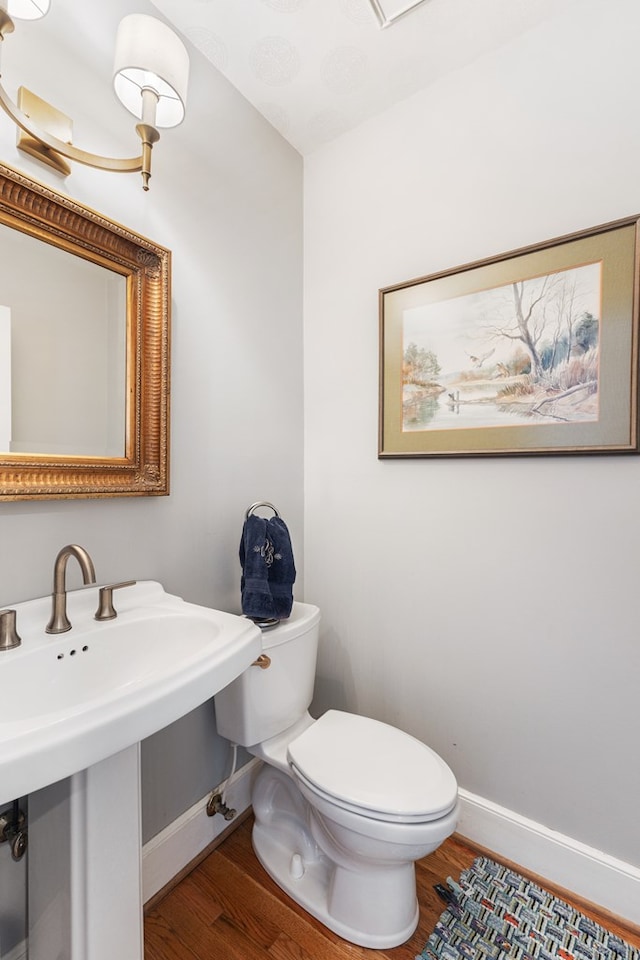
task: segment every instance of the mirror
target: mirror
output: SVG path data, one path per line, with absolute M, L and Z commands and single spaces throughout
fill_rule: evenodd
M 0 499 L 99 497 L 168 494 L 168 427 L 170 251 L 0 164 L 0 257 L 3 279 L 0 291 Z
M 45 243 L 36 238 L 0 223 L 0 262 L 4 266 L 0 296 L 1 352 L 9 359 L 7 374 L 0 386 L 5 428 L 0 434 L 0 454 L 10 453 L 125 457 L 127 299 L 126 278 L 119 273 Z

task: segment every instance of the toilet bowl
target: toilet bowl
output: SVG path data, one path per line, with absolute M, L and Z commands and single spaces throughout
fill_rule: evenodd
M 317 607 L 296 602 L 290 619 L 263 635 L 263 650 L 271 662 L 267 670 L 252 667 L 215 697 L 218 732 L 264 761 L 252 788 L 254 823 L 252 841 L 256 855 L 269 874 L 300 905 L 343 938 L 365 947 L 382 949 L 400 945 L 414 933 L 418 920 L 414 862 L 436 849 L 455 829 L 459 813 L 456 778 L 443 760 L 424 743 L 393 727 L 376 720 L 332 709 L 315 721 L 307 711 L 312 698 L 320 615 Z

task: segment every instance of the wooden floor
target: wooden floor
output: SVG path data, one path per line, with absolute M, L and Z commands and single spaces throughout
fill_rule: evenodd
M 303 911 L 268 877 L 252 852 L 250 836 L 252 820 L 248 818 L 171 891 L 152 904 L 145 917 L 145 960 L 344 960 L 358 958 L 370 960 L 412 960 L 420 953 L 444 906 L 433 890 L 433 884 L 445 882 L 448 875 L 455 878 L 472 862 L 479 852 L 452 837 L 438 850 L 416 865 L 420 920 L 416 933 L 405 945 L 382 951 L 365 949 L 345 942 Z M 640 947 L 640 929 L 631 930 L 619 924 L 611 916 L 577 903 L 579 908 L 635 946 Z M 553 890 L 566 900 L 566 892 Z

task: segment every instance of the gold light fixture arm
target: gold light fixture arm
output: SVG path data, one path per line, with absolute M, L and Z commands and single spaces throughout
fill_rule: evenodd
M 142 121 L 136 128 L 142 147 L 140 155 L 130 158 L 111 158 L 80 149 L 71 143 L 72 123 L 71 119 L 24 87 L 19 87 L 17 103 L 13 101 L 0 82 L 0 106 L 19 128 L 17 147 L 65 175 L 70 174 L 69 160 L 102 170 L 122 173 L 141 172 L 145 191 L 149 189 L 153 145 L 161 139 L 157 127 L 175 127 L 184 117 L 189 67 L 189 58 L 183 43 L 163 22 L 149 16 L 132 14 L 121 20 L 116 41 L 116 70 L 114 82 L 116 94 L 127 109 Z M 0 0 L 0 48 L 6 36 L 14 31 L 14 24 L 4 3 Z M 43 16 L 48 10 L 48 2 L 44 10 L 38 7 L 38 15 Z
M 34 140 L 39 142 L 48 150 L 74 161 L 99 169 L 125 173 L 143 171 L 145 165 L 150 176 L 150 154 L 153 143 L 158 141 L 159 135 L 155 128 L 145 124 L 138 125 L 137 129 L 143 144 L 143 151 L 139 156 L 131 158 L 110 158 L 82 150 L 70 143 L 66 143 L 36 125 L 11 99 L 0 82 L 0 106 L 18 126 Z M 145 152 L 148 156 L 145 164 Z
M 146 192 L 149 188 L 149 182 L 151 167 L 151 153 L 153 144 L 160 139 L 160 135 L 156 128 L 149 124 L 145 123 L 141 123 L 136 126 L 136 130 L 142 142 L 141 166 L 135 169 L 141 169 L 143 181 L 143 188 Z
M 13 21 L 4 7 L 0 7 L 0 40 L 3 40 L 6 35 L 13 32 L 15 28 Z

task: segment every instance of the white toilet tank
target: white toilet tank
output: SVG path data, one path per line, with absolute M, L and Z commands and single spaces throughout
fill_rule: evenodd
M 214 697 L 217 730 L 220 735 L 241 746 L 252 746 L 285 731 L 303 717 L 313 697 L 320 618 L 320 610 L 315 606 L 295 601 L 290 617 L 274 627 L 262 632 L 262 650 L 272 660 L 267 670 L 253 665 Z

